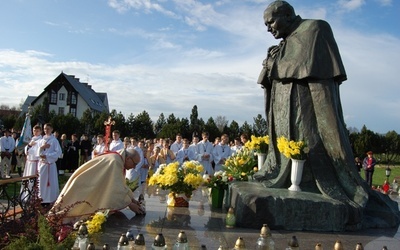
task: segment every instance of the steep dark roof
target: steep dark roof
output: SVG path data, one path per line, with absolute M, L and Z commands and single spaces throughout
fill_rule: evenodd
M 100 99 L 99 95 L 91 87 L 91 86 L 86 83 L 81 83 L 77 77 L 76 79 L 74 75 L 68 75 L 64 73 L 61 73 L 71 85 L 79 94 L 93 110 L 96 110 L 100 112 L 104 111 L 108 111 L 108 106 L 105 106 L 102 99 Z M 107 95 L 106 93 L 103 94 Z
M 29 96 L 28 94 L 28 96 L 23 104 L 22 104 L 21 108 L 21 112 L 19 116 L 23 116 L 28 112 L 28 108 L 31 104 L 37 97 L 38 96 Z
M 104 111 L 109 112 L 108 101 L 104 104 L 103 100 L 107 100 L 107 93 L 96 93 L 91 87 L 88 83 L 83 83 L 79 81 L 79 78 L 77 78 L 73 75 L 68 75 L 63 72 L 53 80 L 38 97 L 36 97 L 30 103 L 32 106 L 42 96 L 46 94 L 51 89 L 55 89 L 55 85 L 57 91 L 61 87 L 60 83 L 65 79 L 74 90 L 81 96 L 91 109 L 95 110 L 99 112 L 103 112 Z

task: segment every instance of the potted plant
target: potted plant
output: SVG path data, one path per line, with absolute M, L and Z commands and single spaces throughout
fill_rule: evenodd
M 207 175 L 205 177 L 205 182 L 210 189 L 211 187 L 211 203 L 213 208 L 221 208 L 223 203 L 224 193 L 225 191 L 228 187 L 229 179 L 230 179 L 226 171 L 220 170 L 221 171 L 216 171 L 212 177 L 211 177 Z
M 289 190 L 294 191 L 301 191 L 299 185 L 301 181 L 304 164 L 306 160 L 307 154 L 309 153 L 309 149 L 306 143 L 302 140 L 298 141 L 290 140 L 282 136 L 277 139 L 277 146 L 279 151 L 286 157 L 290 159 L 292 163 L 291 178 L 292 185 L 289 188 Z
M 203 171 L 203 166 L 197 161 L 186 161 L 181 165 L 179 165 L 179 162 L 173 162 L 168 164 L 164 164 L 160 165 L 156 172 L 150 177 L 149 181 L 149 185 L 156 185 L 165 190 L 169 190 L 170 194 L 168 196 L 168 206 L 187 206 L 190 204 L 188 202 L 191 196 L 193 191 L 203 184 L 203 178 L 201 174 Z
M 269 135 L 257 137 L 253 135 L 252 134 L 251 138 L 245 145 L 248 149 L 253 150 L 257 155 L 257 160 L 258 164 L 257 165 L 259 170 L 263 167 L 266 157 L 268 151 L 269 141 Z

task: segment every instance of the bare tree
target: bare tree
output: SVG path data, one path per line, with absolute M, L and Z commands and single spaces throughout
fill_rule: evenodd
M 215 124 L 220 132 L 222 133 L 225 126 L 227 126 L 228 122 L 228 121 L 225 116 L 217 116 L 215 119 Z

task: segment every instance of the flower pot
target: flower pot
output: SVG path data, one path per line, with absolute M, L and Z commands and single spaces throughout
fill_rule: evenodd
M 190 197 L 188 197 L 184 194 L 178 194 L 171 192 L 168 196 L 167 205 L 171 207 L 189 207 L 189 201 Z
M 212 208 L 222 208 L 223 201 L 224 197 L 224 189 L 220 188 L 212 188 L 211 190 L 211 194 Z
M 292 184 L 288 189 L 292 191 L 301 191 L 299 185 L 301 181 L 303 171 L 303 167 L 306 160 L 301 160 L 291 159 L 291 182 Z
M 258 166 L 258 170 L 261 170 L 262 169 L 266 159 L 266 153 L 257 153 Z

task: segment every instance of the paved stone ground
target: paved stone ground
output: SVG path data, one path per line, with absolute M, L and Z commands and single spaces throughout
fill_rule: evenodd
M 110 216 L 105 224 L 103 233 L 91 237 L 90 241 L 95 243 L 97 249 L 101 249 L 106 242 L 113 249 L 117 249 L 117 245 L 120 235 L 130 230 L 136 235 L 140 233 L 144 235 L 146 243 L 146 249 L 150 249 L 156 235 L 161 232 L 167 241 L 168 250 L 172 248 L 180 231 L 184 230 L 188 238 L 190 249 L 196 250 L 201 249 L 201 245 L 206 245 L 208 250 L 216 250 L 221 246 L 232 250 L 238 237 L 242 237 L 248 250 L 254 249 L 260 230 L 241 228 L 226 229 L 225 225 L 226 209 L 214 209 L 210 206 L 207 189 L 200 189 L 195 192 L 190 202 L 189 208 L 173 208 L 166 206 L 167 193 L 162 190 L 158 192 L 153 188 L 144 188 L 147 214 L 143 216 L 136 216 L 127 209 Z M 342 241 L 345 249 L 355 249 L 356 243 L 362 243 L 365 250 L 381 250 L 384 245 L 390 250 L 400 250 L 400 233 L 399 228 L 389 228 L 387 229 L 371 229 L 354 232 L 334 232 L 330 233 L 324 232 L 290 231 L 272 230 L 272 238 L 275 243 L 275 250 L 286 249 L 288 241 L 292 236 L 296 236 L 300 245 L 300 249 L 314 249 L 317 242 L 321 243 L 324 249 L 332 249 L 337 239 Z M 400 203 L 400 198 L 397 194 L 390 197 Z M 142 190 L 137 190 L 135 193 L 137 198 Z
M 131 229 L 135 236 L 140 233 L 144 235 L 146 242 L 147 249 L 150 249 L 156 235 L 161 232 L 164 236 L 167 243 L 168 249 L 172 249 L 172 247 L 180 230 L 184 230 L 188 237 L 190 249 L 200 249 L 202 245 L 206 245 L 208 250 L 213 249 L 217 250 L 221 246 L 226 247 L 223 249 L 232 249 L 238 237 L 242 237 L 244 239 L 247 249 L 254 249 L 260 230 L 241 228 L 226 229 L 225 224 L 226 209 L 212 209 L 209 203 L 207 193 L 208 189 L 200 189 L 195 192 L 190 202 L 189 208 L 175 208 L 167 207 L 166 202 L 166 192 L 157 192 L 153 189 L 146 189 L 146 206 L 147 214 L 143 216 L 129 217 L 133 215 L 128 210 L 124 210 L 120 213 L 111 215 L 105 225 L 104 233 L 96 239 L 91 239 L 96 245 L 100 249 L 102 245 L 106 243 L 116 249 L 118 240 L 121 234 Z M 272 230 L 272 237 L 275 243 L 275 249 L 286 249 L 288 241 L 292 236 L 296 236 L 300 245 L 300 249 L 314 249 L 316 243 L 321 243 L 324 249 L 332 249 L 337 239 L 343 243 L 345 249 L 355 249 L 356 244 L 361 242 L 366 250 L 381 250 L 384 245 L 390 250 L 400 250 L 400 235 L 399 228 L 390 228 L 388 229 L 371 229 L 354 232 L 334 232 L 330 233 L 324 232 L 286 231 Z M 391 197 L 400 203 L 400 198 L 396 196 Z M 135 193 L 139 196 L 139 189 Z

